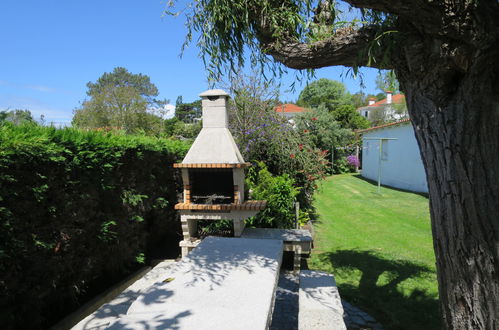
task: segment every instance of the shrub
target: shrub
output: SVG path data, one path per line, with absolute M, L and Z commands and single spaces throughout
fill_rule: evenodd
M 294 207 L 295 199 L 299 192 L 295 185 L 294 181 L 289 175 L 285 174 L 281 176 L 275 176 L 270 173 L 261 161 L 256 166 L 250 169 L 247 177 L 246 184 L 251 191 L 251 195 L 252 199 L 263 200 L 267 200 L 267 207 L 255 216 L 247 220 L 247 225 L 262 228 L 293 228 L 295 220 L 295 214 Z
M 345 157 L 339 157 L 333 161 L 333 170 L 334 174 L 350 173 L 351 169 Z
M 0 271 L 2 275 L 0 282 L 0 323 L 10 327 L 37 328 L 47 327 L 56 317 L 68 312 L 78 304 L 81 297 L 97 280 L 121 276 L 143 262 L 146 251 L 153 243 L 176 229 L 175 215 L 172 206 L 176 201 L 176 182 L 171 164 L 184 155 L 188 147 L 184 143 L 142 136 L 129 136 L 99 132 L 83 132 L 73 129 L 58 129 L 47 127 L 2 125 L 0 129 Z
M 311 207 L 313 193 L 316 188 L 316 181 L 321 179 L 325 175 L 328 162 L 325 158 L 326 153 L 314 147 L 311 139 L 311 135 L 293 128 L 286 120 L 270 108 L 259 108 L 257 104 L 250 104 L 243 108 L 236 104 L 241 101 L 236 98 L 236 103 L 232 105 L 230 109 L 232 131 L 237 144 L 245 160 L 253 163 L 264 162 L 268 170 L 272 175 L 280 176 L 286 174 L 292 179 L 296 187 L 300 187 L 298 198 L 303 208 Z
M 291 124 L 273 109 L 278 103 L 279 88 L 268 82 L 258 73 L 254 73 L 248 76 L 241 73 L 226 86 L 232 96 L 229 106 L 229 126 L 236 142 L 245 160 L 252 163 L 263 162 L 270 173 L 275 176 L 289 175 L 293 180 L 295 187 L 299 187 L 299 193 L 297 198 L 303 208 L 311 207 L 313 193 L 316 188 L 316 181 L 324 176 L 327 165 L 323 152 L 314 147 L 310 135 L 293 128 Z

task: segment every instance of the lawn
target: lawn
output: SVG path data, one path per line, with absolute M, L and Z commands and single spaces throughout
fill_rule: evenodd
M 428 198 L 418 194 L 382 187 L 381 194 L 377 194 L 377 186 L 359 176 L 350 174 L 329 177 L 323 182 L 315 201 L 318 218 L 315 224 L 315 247 L 309 263 L 311 269 L 319 269 L 334 273 L 342 298 L 372 315 L 387 329 L 439 329 L 438 292 L 429 213 Z

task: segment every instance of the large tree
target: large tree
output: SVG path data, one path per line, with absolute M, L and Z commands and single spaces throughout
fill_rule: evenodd
M 5 121 L 10 122 L 16 125 L 18 125 L 26 123 L 36 123 L 36 122 L 33 118 L 31 112 L 28 110 L 15 109 L 15 110 L 4 111 L 0 111 L 0 123 Z
M 437 264 L 440 297 L 444 327 L 451 329 L 493 329 L 499 327 L 499 130 L 499 5 L 498 0 L 345 0 L 344 4 L 358 9 L 362 19 L 346 24 L 341 24 L 341 8 L 335 1 L 247 0 L 199 0 L 187 11 L 189 28 L 200 32 L 199 46 L 207 58 L 208 68 L 215 74 L 223 62 L 233 65 L 244 58 L 244 50 L 250 48 L 253 60 L 267 61 L 269 55 L 276 61 L 294 69 L 310 69 L 339 65 L 357 68 L 364 66 L 394 70 L 404 93 L 426 170 L 430 193 L 431 218 Z
M 95 83 L 91 82 L 87 84 L 88 89 L 87 94 L 90 97 L 82 103 L 82 107 L 75 110 L 72 124 L 77 127 L 88 128 L 117 127 L 128 133 L 134 133 L 143 132 L 151 134 L 158 134 L 162 128 L 162 119 L 153 113 L 162 108 L 167 102 L 155 99 L 159 93 L 157 87 L 152 83 L 147 75 L 130 73 L 126 68 L 118 67 L 111 72 L 103 74 Z
M 200 118 L 202 115 L 202 108 L 200 99 L 190 103 L 183 103 L 181 95 L 177 99 L 175 110 L 175 117 L 179 120 L 188 123 L 192 123 L 196 118 Z
M 331 112 L 341 105 L 350 104 L 352 103 L 352 96 L 348 93 L 344 84 L 338 81 L 323 78 L 310 83 L 303 89 L 299 95 L 297 103 L 298 105 L 312 108 L 316 108 L 323 104 Z

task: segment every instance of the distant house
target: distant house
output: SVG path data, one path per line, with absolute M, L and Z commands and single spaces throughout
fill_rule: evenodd
M 416 140 L 413 127 L 409 119 L 405 119 L 400 121 L 363 130 L 357 131 L 362 136 L 362 170 L 361 175 L 366 178 L 377 182 L 379 165 L 381 163 L 381 184 L 401 189 L 417 192 L 428 192 L 428 188 L 427 184 L 425 171 L 421 157 L 419 147 Z M 380 146 L 382 151 L 380 156 Z
M 361 107 L 357 109 L 360 115 L 374 122 L 388 120 L 400 120 L 406 118 L 407 114 L 405 104 L 405 96 L 399 93 L 394 95 L 391 91 L 386 91 L 386 98 L 376 102 L 374 98 L 369 99 L 367 106 Z
M 310 110 L 307 109 L 293 104 L 288 104 L 290 103 L 287 104 L 281 104 L 275 107 L 274 108 L 275 111 L 286 118 L 287 119 L 292 123 L 294 123 L 293 119 L 296 115 Z

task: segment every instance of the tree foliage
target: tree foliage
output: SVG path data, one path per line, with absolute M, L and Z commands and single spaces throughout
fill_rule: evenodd
M 351 130 L 342 128 L 340 124 L 336 119 L 334 113 L 328 110 L 324 104 L 310 111 L 295 117 L 295 122 L 298 129 L 299 130 L 309 135 L 312 142 L 315 146 L 321 150 L 325 150 L 329 152 L 334 148 L 340 147 L 352 142 L 353 140 L 353 134 Z
M 352 94 L 352 104 L 356 110 L 357 109 L 360 107 L 367 106 L 369 101 L 369 99 L 374 98 L 378 100 L 376 95 L 370 94 L 365 94 L 364 92 L 360 91 L 359 92 Z
M 33 124 L 37 122 L 33 119 L 31 112 L 28 110 L 14 109 L 16 110 L 0 111 L 0 123 L 5 122 L 10 122 L 16 125 L 31 123 Z
M 396 93 L 400 92 L 399 87 L 400 89 L 399 83 L 393 70 L 389 70 L 389 71 L 380 72 L 379 71 L 375 81 L 377 89 L 381 91 L 382 92 L 390 91 L 394 93 Z
M 364 129 L 369 127 L 371 123 L 367 119 L 360 115 L 357 111 L 355 107 L 349 104 L 345 104 L 339 106 L 332 112 L 334 119 L 339 123 L 341 127 L 354 130 L 360 129 Z
M 90 82 L 86 83 L 88 88 L 87 95 L 91 97 L 107 92 L 108 89 L 115 89 L 127 87 L 135 91 L 139 95 L 145 99 L 149 104 L 153 104 L 155 102 L 154 97 L 158 97 L 159 92 L 156 86 L 152 83 L 147 75 L 130 73 L 126 68 L 120 67 L 115 67 L 111 73 L 106 72 L 94 83 Z
M 202 111 L 201 100 L 197 100 L 193 102 L 189 103 L 183 103 L 181 95 L 177 99 L 175 111 L 175 117 L 179 120 L 186 123 L 192 123 L 194 119 L 199 119 L 202 115 Z
M 147 110 L 160 108 L 167 102 L 154 99 L 159 93 L 155 85 L 150 82 L 150 78 L 146 75 L 129 73 L 125 68 L 117 67 L 112 72 L 103 74 L 95 83 L 89 82 L 87 85 L 88 89 L 87 94 L 90 98 L 84 101 L 81 108 L 75 110 L 72 124 L 76 127 L 87 128 L 118 127 L 128 133 L 135 133 L 144 132 L 150 134 L 158 134 L 162 127 L 162 119 Z
M 353 106 L 354 98 L 346 89 L 345 85 L 341 82 L 322 78 L 307 85 L 300 93 L 297 103 L 298 105 L 312 109 L 325 109 L 332 114 L 329 119 L 331 120 L 330 124 L 335 125 L 334 121 L 338 122 L 341 128 L 358 129 L 369 127 L 369 122 L 359 114 Z
M 322 78 L 309 84 L 303 89 L 299 95 L 297 103 L 298 105 L 311 108 L 316 108 L 322 105 L 326 107 L 330 111 L 335 110 L 338 106 L 352 103 L 350 92 L 349 94 L 345 86 L 342 82 Z
M 180 120 L 176 117 L 172 117 L 174 118 L 164 120 L 164 135 L 170 137 L 178 139 L 195 139 L 199 133 L 202 127 L 202 123 L 200 122 L 190 123 L 186 123 Z

